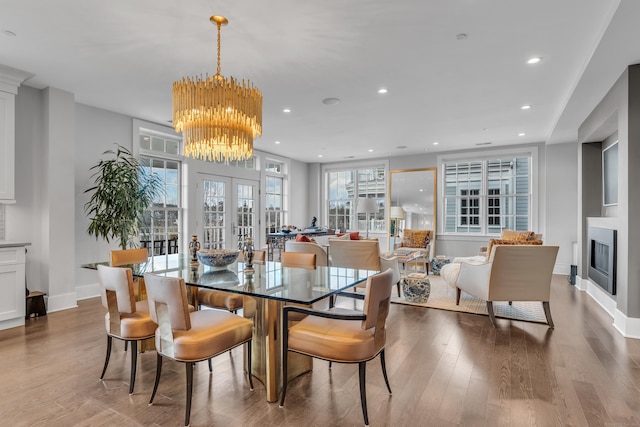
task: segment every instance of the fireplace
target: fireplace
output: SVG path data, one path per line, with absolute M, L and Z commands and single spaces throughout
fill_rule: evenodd
M 588 240 L 589 244 L 588 249 L 588 277 L 595 283 L 611 295 L 616 295 L 616 274 L 617 256 L 616 252 L 617 242 L 617 231 L 613 229 L 593 227 L 589 227 L 588 232 Z

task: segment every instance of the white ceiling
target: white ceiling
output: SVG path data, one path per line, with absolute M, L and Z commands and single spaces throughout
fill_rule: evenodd
M 352 156 L 358 159 L 473 148 L 488 141 L 493 146 L 538 142 L 555 143 L 575 141 L 579 125 L 629 64 L 640 62 L 640 0 L 397 0 L 330 0 L 316 1 L 282 0 L 191 1 L 153 0 L 0 0 L 0 63 L 36 74 L 24 84 L 38 88 L 50 86 L 74 93 L 77 102 L 164 124 L 171 120 L 171 85 L 181 77 L 216 73 L 216 28 L 208 22 L 211 14 L 225 15 L 231 23 L 222 29 L 221 74 L 251 80 L 263 93 L 263 133 L 254 148 L 307 162 L 341 161 Z M 320 101 L 328 97 L 340 98 L 342 103 L 327 106 Z M 526 61 L 535 55 L 543 58 L 538 65 L 527 65 Z M 388 89 L 386 96 L 376 93 L 381 86 Z M 527 111 L 519 108 L 527 103 L 533 106 Z M 457 40 L 457 34 L 468 34 L 464 40 Z

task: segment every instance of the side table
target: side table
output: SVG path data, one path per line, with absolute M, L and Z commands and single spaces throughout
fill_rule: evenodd
M 427 302 L 430 295 L 430 282 L 426 274 L 416 273 L 409 273 L 403 280 L 403 293 L 406 301 L 416 303 L 423 303 Z

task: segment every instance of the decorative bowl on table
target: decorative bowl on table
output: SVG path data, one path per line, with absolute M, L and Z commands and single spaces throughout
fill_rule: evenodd
M 203 264 L 211 267 L 215 270 L 225 270 L 228 266 L 236 261 L 240 251 L 237 249 L 202 249 L 197 252 L 198 261 Z

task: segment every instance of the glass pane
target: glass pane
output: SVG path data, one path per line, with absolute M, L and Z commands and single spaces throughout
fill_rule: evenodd
M 150 137 L 146 135 L 140 135 L 140 141 L 139 139 L 140 147 L 140 148 L 149 150 L 150 148 Z
M 169 154 L 179 154 L 179 143 L 178 141 L 170 140 L 166 140 L 166 147 L 165 152 Z
M 151 144 L 151 149 L 155 151 L 165 152 L 164 151 L 164 139 L 159 137 L 152 137 Z

